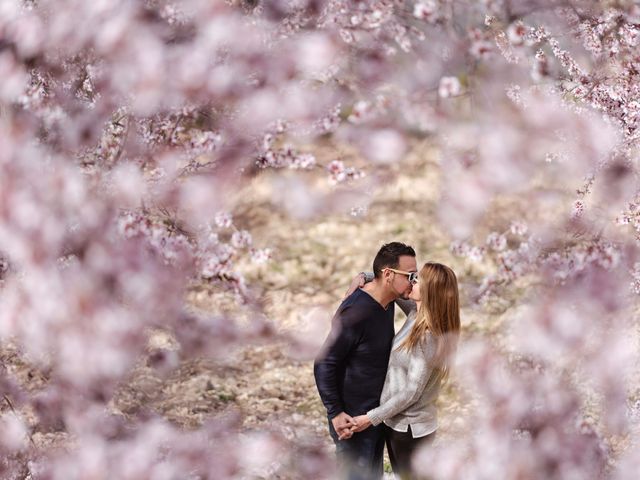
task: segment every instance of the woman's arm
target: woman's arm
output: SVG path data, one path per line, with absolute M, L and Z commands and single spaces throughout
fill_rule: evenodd
M 415 301 L 409 299 L 397 298 L 395 301 L 398 306 L 400 307 L 407 317 L 408 317 L 411 312 L 417 310 L 417 306 Z
M 367 412 L 367 416 L 373 425 L 377 425 L 389 418 L 391 418 L 405 410 L 417 401 L 422 394 L 433 371 L 429 361 L 434 352 L 430 341 L 427 344 L 419 345 L 410 353 L 410 357 L 407 375 L 405 384 L 401 391 L 391 397 L 378 407 Z
M 349 287 L 345 294 L 344 298 L 346 298 L 352 294 L 355 290 L 363 286 L 367 281 L 365 272 L 360 272 L 353 278 Z
M 367 283 L 373 281 L 375 277 L 373 272 L 360 272 L 353 278 L 351 283 L 346 293 L 344 299 L 350 295 L 358 288 L 362 287 Z
M 349 430 L 342 433 L 339 438 L 341 440 L 350 437 L 353 433 L 362 431 L 373 425 L 375 426 L 405 410 L 413 404 L 420 398 L 433 371 L 433 368 L 429 367 L 429 361 L 433 354 L 433 350 L 428 348 L 428 353 L 424 351 L 422 346 L 418 346 L 411 354 L 405 387 L 399 392 L 391 397 L 378 407 L 369 411 L 364 415 L 353 417 L 356 425 Z

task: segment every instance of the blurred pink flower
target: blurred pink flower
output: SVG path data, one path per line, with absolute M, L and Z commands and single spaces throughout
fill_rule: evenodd
M 438 94 L 443 98 L 453 97 L 459 95 L 462 91 L 462 87 L 457 77 L 441 77 L 438 90 Z

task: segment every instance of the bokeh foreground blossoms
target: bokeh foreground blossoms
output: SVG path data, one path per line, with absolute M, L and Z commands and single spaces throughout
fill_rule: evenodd
M 344 194 L 383 186 L 390 167 L 426 141 L 438 149 L 442 181 L 437 217 L 455 241 L 451 250 L 468 258 L 478 284 L 474 297 L 487 303 L 509 297 L 526 280 L 530 282 L 509 317 L 505 344 L 469 340 L 461 352 L 459 380 L 473 406 L 465 433 L 441 450 L 419 452 L 416 469 L 437 478 L 634 478 L 640 459 L 636 446 L 638 383 L 633 381 L 637 358 L 634 317 L 639 279 L 637 162 L 640 114 L 640 6 L 635 2 L 387 1 L 164 1 L 4 0 L 0 5 L 0 335 L 47 375 L 38 388 L 20 384 L 4 366 L 0 378 L 5 405 L 0 418 L 0 474 L 5 478 L 229 478 L 256 475 L 289 478 L 331 478 L 331 460 L 317 453 L 314 445 L 291 444 L 279 431 L 238 433 L 240 420 L 232 415 L 212 419 L 190 432 L 154 414 L 117 415 L 109 403 L 142 358 L 166 374 L 187 358 L 210 356 L 253 341 L 287 341 L 262 314 L 260 299 L 236 267 L 239 259 L 267 263 L 272 252 L 234 220 L 231 197 L 267 169 L 281 175 L 285 211 L 305 219 L 319 213 L 366 212 L 361 196 Z M 184 301 L 190 287 L 203 282 L 235 294 L 238 305 L 253 312 L 249 327 L 227 317 L 195 312 Z M 148 351 L 151 331 L 169 332 L 179 346 L 174 350 Z M 320 172 L 342 201 L 313 191 L 311 177 Z M 50 432 L 65 432 L 69 440 L 66 448 L 47 448 L 39 439 Z M 614 449 L 608 442 L 613 437 L 627 440 L 625 448 Z

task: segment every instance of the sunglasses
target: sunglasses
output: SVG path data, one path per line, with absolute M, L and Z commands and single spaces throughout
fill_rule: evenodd
M 413 285 L 417 284 L 418 282 L 418 272 L 408 272 L 391 268 L 386 268 L 383 270 L 389 270 L 395 273 L 396 273 L 408 276 L 408 281 Z

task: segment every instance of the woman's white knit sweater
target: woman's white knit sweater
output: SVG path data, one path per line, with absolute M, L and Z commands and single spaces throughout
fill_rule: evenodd
M 407 432 L 410 425 L 413 438 L 418 438 L 434 432 L 437 428 L 437 413 L 436 402 L 439 394 L 442 378 L 440 370 L 432 368 L 431 361 L 436 352 L 436 341 L 428 331 L 425 340 L 409 352 L 404 349 L 398 350 L 398 346 L 403 342 L 408 335 L 415 321 L 417 312 L 415 302 L 399 299 L 397 303 L 407 315 L 407 320 L 398 333 L 395 335 L 387 373 L 380 401 L 380 406 L 366 413 L 374 426 L 383 422 L 396 431 Z

